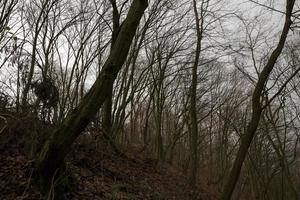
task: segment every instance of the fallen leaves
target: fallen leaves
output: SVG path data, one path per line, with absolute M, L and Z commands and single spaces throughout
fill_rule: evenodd
M 186 183 L 186 177 L 177 170 L 168 165 L 158 168 L 156 167 L 155 162 L 149 162 L 149 158 L 138 156 L 132 151 L 126 158 L 114 156 L 114 157 L 101 160 L 98 158 L 96 153 L 86 152 L 82 149 L 76 149 L 76 146 L 68 157 L 67 162 L 67 167 L 71 174 L 72 178 L 71 187 L 72 191 L 66 194 L 67 199 L 78 200 L 98 200 L 121 199 L 142 200 L 167 199 L 165 200 L 178 199 L 183 200 L 190 199 L 190 189 Z M 15 148 L 0 153 L 0 200 L 37 200 L 41 198 L 33 178 L 33 161 L 28 159 Z M 211 199 L 209 194 L 205 194 L 199 189 L 199 196 L 195 199 Z

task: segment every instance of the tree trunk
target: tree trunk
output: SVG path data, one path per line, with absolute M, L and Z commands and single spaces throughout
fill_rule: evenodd
M 192 70 L 192 79 L 190 95 L 190 108 L 191 130 L 191 140 L 190 144 L 191 162 L 191 172 L 189 180 L 190 180 L 190 186 L 195 189 L 197 177 L 198 171 L 198 130 L 197 109 L 196 97 L 197 95 L 197 71 L 200 57 L 201 49 L 202 34 L 203 26 L 203 20 L 201 17 L 201 24 L 200 21 L 199 15 L 198 13 L 196 0 L 193 0 L 193 5 L 195 17 L 196 24 L 197 40 L 195 56 L 195 59 Z
M 241 144 L 239 149 L 234 163 L 230 173 L 228 179 L 225 184 L 223 189 L 222 198 L 224 200 L 230 200 L 240 174 L 242 166 L 249 148 L 258 126 L 263 108 L 261 104 L 261 97 L 269 76 L 272 71 L 277 60 L 283 49 L 290 27 L 292 23 L 291 18 L 292 13 L 295 0 L 287 0 L 286 11 L 285 23 L 283 29 L 279 42 L 276 48 L 272 53 L 266 65 L 263 69 L 259 76 L 259 78 L 254 90 L 252 97 L 252 110 L 251 119 L 249 123 L 245 133 L 242 137 Z
M 55 130 L 51 136 L 46 142 L 37 160 L 37 169 L 41 190 L 43 194 L 47 194 L 49 191 L 49 187 L 54 176 L 61 167 L 63 166 L 65 157 L 70 150 L 70 147 L 75 140 L 84 130 L 103 104 L 107 96 L 110 92 L 112 84 L 125 61 L 131 44 L 140 20 L 148 4 L 147 0 L 134 0 L 132 3 L 127 16 L 123 23 L 112 50 L 99 75 L 92 87 L 79 104 L 63 121 Z
M 103 126 L 104 134 L 107 134 L 108 137 L 111 137 L 112 123 L 112 110 L 113 86 L 113 82 L 109 87 L 109 92 L 105 100 L 103 107 Z M 120 29 L 120 15 L 116 4 L 116 0 L 110 0 L 111 3 L 113 8 L 113 26 L 112 35 L 111 48 L 111 52 L 113 49 L 113 47 L 117 39 Z

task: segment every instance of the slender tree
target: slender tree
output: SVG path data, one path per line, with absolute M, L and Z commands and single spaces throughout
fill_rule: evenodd
M 191 162 L 192 162 L 190 178 L 190 185 L 195 188 L 197 178 L 198 162 L 198 130 L 197 109 L 197 101 L 196 103 L 197 95 L 197 71 L 199 63 L 200 56 L 201 50 L 202 35 L 203 25 L 203 21 L 202 17 L 200 20 L 196 0 L 193 0 L 193 6 L 195 17 L 196 27 L 197 39 L 195 56 L 195 60 L 192 69 L 192 80 L 190 94 L 190 108 L 191 130 Z M 203 7 L 203 0 L 202 3 L 201 10 Z
M 222 196 L 222 200 L 230 200 L 236 184 L 240 175 L 241 169 L 251 143 L 258 127 L 261 116 L 264 106 L 261 101 L 261 100 L 265 86 L 277 60 L 281 53 L 284 47 L 290 28 L 292 24 L 292 19 L 291 19 L 293 12 L 293 8 L 296 0 L 286 0 L 286 6 L 285 21 L 278 45 L 272 53 L 267 63 L 259 75 L 258 82 L 256 83 L 254 91 L 252 95 L 252 108 L 251 119 L 248 125 L 245 133 L 242 137 L 241 144 L 238 150 L 238 152 L 232 168 L 230 172 L 229 177 L 224 186 Z

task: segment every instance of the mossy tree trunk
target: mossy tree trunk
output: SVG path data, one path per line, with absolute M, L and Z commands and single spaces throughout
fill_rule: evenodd
M 148 5 L 147 0 L 133 0 L 132 4 L 119 32 L 109 56 L 102 69 L 97 79 L 91 88 L 79 104 L 62 122 L 55 130 L 51 136 L 46 142 L 37 160 L 37 168 L 38 178 L 42 193 L 47 194 L 51 185 L 51 181 L 53 178 L 64 164 L 64 160 L 72 144 L 75 140 L 84 130 L 103 104 L 111 89 L 112 84 L 125 61 L 129 51 L 133 38 L 135 34 L 141 18 Z
M 285 22 L 278 45 L 277 46 L 272 53 L 266 65 L 261 72 L 258 78 L 258 82 L 256 84 L 252 97 L 252 110 L 251 119 L 248 125 L 245 133 L 241 139 L 241 144 L 238 150 L 238 152 L 232 168 L 229 175 L 228 179 L 225 183 L 223 190 L 222 197 L 223 200 L 230 200 L 239 177 L 243 163 L 244 161 L 251 143 L 255 135 L 261 116 L 264 107 L 261 102 L 261 98 L 266 84 L 268 80 L 268 78 L 272 71 L 276 62 L 282 51 L 290 28 L 292 24 L 291 15 L 292 17 L 293 8 L 296 0 L 286 0 L 286 11 Z

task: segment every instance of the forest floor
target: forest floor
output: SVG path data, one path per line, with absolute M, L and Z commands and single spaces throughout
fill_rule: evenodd
M 182 200 L 195 199 L 212 200 L 217 199 L 212 192 L 210 192 L 201 184 L 197 186 L 197 197 L 191 198 L 191 190 L 188 186 L 186 176 L 171 166 L 167 165 L 157 167 L 154 161 L 146 157 L 136 149 L 132 149 L 125 153 L 126 156 L 116 156 L 99 160 L 93 149 L 78 145 L 75 145 L 66 162 L 68 170 L 72 176 L 71 191 L 66 193 L 66 199 L 83 200 L 121 199 L 136 200 L 136 199 L 163 200 L 175 199 Z M 0 200 L 37 200 L 41 198 L 34 180 L 34 168 L 33 160 L 27 158 L 25 154 L 15 145 L 0 151 Z

